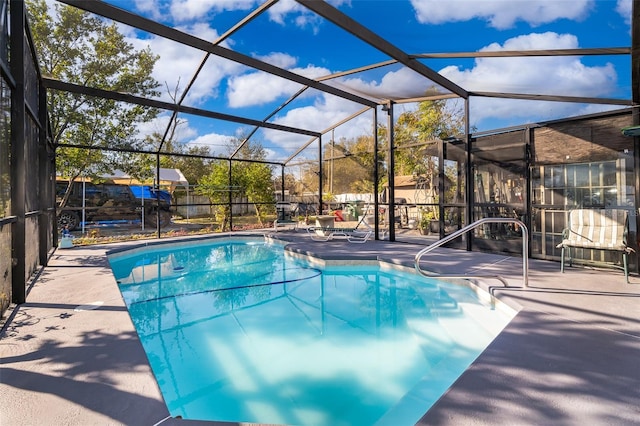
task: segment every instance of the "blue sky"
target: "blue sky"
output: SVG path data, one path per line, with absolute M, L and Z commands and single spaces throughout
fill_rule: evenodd
M 406 53 L 469 52 L 488 50 L 516 50 L 570 48 L 624 47 L 631 46 L 630 25 L 632 0 L 337 0 L 330 3 Z M 423 63 L 467 90 L 631 99 L 630 57 L 626 56 L 577 57 L 453 59 L 428 59 Z M 257 19 L 223 42 L 223 46 L 302 75 L 314 78 L 390 59 L 290 0 L 281 0 Z M 300 86 L 229 61 L 211 58 L 184 104 L 261 120 L 298 90 Z M 210 41 L 217 38 L 261 3 L 248 0 L 108 0 L 115 5 Z M 471 99 L 471 125 L 480 131 L 595 112 L 620 107 L 480 98 Z M 315 91 L 310 91 L 269 121 L 320 132 L 360 109 L 360 105 Z M 130 42 L 141 48 L 149 45 L 160 58 L 153 76 L 164 86 L 184 88 L 205 54 L 123 26 Z M 364 88 L 382 93 L 398 91 L 409 94 L 428 89 L 424 80 L 397 65 L 347 77 L 340 83 L 353 88 Z M 181 142 L 209 146 L 218 153 L 230 137 L 247 134 L 251 127 L 181 115 L 182 123 L 177 137 Z M 309 137 L 262 130 L 255 136 L 267 149 L 271 159 L 283 160 L 307 141 Z M 335 130 L 335 138 L 349 138 L 372 131 L 372 114 L 367 112 Z M 142 131 L 163 130 L 168 117 L 162 116 Z M 413 108 L 413 104 L 398 105 L 399 112 Z M 313 156 L 316 152 L 311 150 L 304 155 Z M 166 89 L 163 98 L 170 100 Z

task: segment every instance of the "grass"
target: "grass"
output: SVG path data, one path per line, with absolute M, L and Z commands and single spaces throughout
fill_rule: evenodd
M 111 229 L 107 230 L 103 229 L 91 229 L 85 235 L 75 236 L 72 243 L 76 246 L 82 246 L 120 242 L 153 239 L 157 239 L 157 232 L 153 230 L 149 232 L 138 232 L 131 229 Z M 172 219 L 171 229 L 161 231 L 160 238 L 164 238 L 194 235 L 202 235 L 222 232 L 218 223 L 207 217 L 207 218 L 184 219 L 176 218 Z M 258 224 L 255 216 L 248 217 L 233 217 L 233 231 L 243 231 L 255 229 L 264 229 L 270 227 L 272 222 L 265 221 L 263 225 Z

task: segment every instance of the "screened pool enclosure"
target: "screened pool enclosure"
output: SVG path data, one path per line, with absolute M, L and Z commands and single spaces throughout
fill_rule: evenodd
M 333 43 L 336 57 L 355 50 L 366 52 L 371 61 L 325 74 L 289 67 L 254 51 L 256 33 L 277 34 L 277 24 L 268 13 L 280 3 L 272 0 L 230 16 L 214 39 L 203 39 L 188 30 L 134 10 L 135 2 L 77 1 L 67 0 L 57 2 L 131 31 L 159 40 L 201 60 L 190 73 L 191 79 L 175 86 L 172 100 L 162 95 L 145 97 L 102 86 L 44 76 L 32 38 L 24 1 L 2 0 L 0 13 L 2 114 L 0 145 L 0 266 L 3 272 L 1 311 L 11 302 L 24 303 L 28 280 L 48 259 L 70 217 L 78 221 L 73 230 L 78 237 L 89 235 L 142 234 L 156 239 L 185 233 L 257 229 L 272 232 L 274 219 L 305 223 L 319 216 L 333 216 L 346 222 L 368 221 L 375 229 L 375 239 L 429 244 L 482 217 L 512 217 L 522 220 L 530 228 L 532 257 L 559 260 L 558 244 L 569 211 L 576 208 L 612 208 L 629 210 L 628 238 L 637 249 L 637 210 L 640 197 L 639 137 L 622 135 L 621 128 L 638 124 L 638 63 L 639 30 L 636 7 L 632 13 L 629 45 L 539 50 L 483 50 L 440 52 L 436 37 L 429 39 L 428 52 L 416 50 L 416 36 L 402 33 L 402 23 L 360 19 L 356 9 L 323 1 L 296 0 L 296 10 L 331 33 L 331 37 L 315 38 L 313 43 Z M 441 61 L 491 61 L 531 57 L 543 59 L 555 57 L 625 58 L 633 81 L 629 95 L 620 98 L 584 97 L 555 88 L 552 93 L 492 91 L 489 85 L 482 90 L 464 88 L 436 71 Z M 127 145 L 55 143 L 46 98 L 53 93 L 85 100 L 100 99 L 128 108 L 159 111 L 166 119 L 154 142 L 134 149 Z M 282 88 L 278 98 L 257 112 L 242 114 L 243 108 L 208 109 L 196 102 L 199 83 L 224 67 L 240 67 L 253 76 L 268 76 L 271 84 Z M 523 110 L 532 102 L 590 105 L 596 112 L 480 132 L 472 128 L 474 103 L 485 99 L 516 100 Z M 78 178 L 77 203 L 61 221 L 59 182 L 65 179 L 56 160 L 62 150 L 76 150 L 88 158 L 94 151 L 148 165 L 146 180 L 120 174 L 115 169 L 96 178 L 96 172 Z M 206 122 L 211 128 L 232 122 L 237 128 L 234 149 L 219 146 L 205 153 L 177 152 L 177 129 L 186 121 Z M 421 102 L 445 105 L 456 112 L 461 122 L 427 139 L 404 134 L 397 120 Z M 521 232 L 516 226 L 486 226 L 451 245 L 464 250 L 519 253 Z M 161 174 L 167 163 L 184 164 L 195 161 L 205 170 L 226 166 L 226 183 L 207 186 L 191 179 L 164 180 Z M 258 197 L 238 175 L 252 168 L 270 170 L 270 183 Z M 132 187 L 118 206 L 113 195 L 105 195 L 102 202 L 90 205 L 89 198 L 108 191 L 104 184 Z M 275 36 L 270 39 L 271 51 L 299 55 L 299 45 Z M 311 123 L 302 112 L 313 102 L 326 105 L 324 118 Z M 584 250 L 575 256 L 588 260 L 616 262 L 609 254 Z M 373 83 L 387 74 L 399 77 L 393 91 Z M 159 204 L 162 192 L 170 194 L 166 210 Z M 181 65 L 160 60 L 156 65 L 170 69 Z M 391 2 L 376 2 L 384 15 Z M 257 144 L 263 156 L 251 156 Z M 631 269 L 637 272 L 637 259 L 633 255 Z M 123 219 L 124 208 L 136 213 Z M 362 134 L 353 136 L 354 122 Z M 314 50 L 313 44 L 307 44 L 305 54 Z

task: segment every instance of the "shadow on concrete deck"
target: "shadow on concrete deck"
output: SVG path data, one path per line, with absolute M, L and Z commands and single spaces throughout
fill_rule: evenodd
M 616 271 L 585 268 L 570 268 L 560 275 L 558 263 L 531 260 L 529 288 L 522 288 L 521 259 L 439 248 L 423 267 L 439 273 L 466 273 L 470 271 L 500 271 L 514 287 L 507 288 L 487 282 L 478 282 L 481 287 L 490 288 L 500 300 L 520 308 L 517 316 L 418 423 L 425 425 L 576 425 L 640 425 L 640 278 L 632 275 L 630 284 L 625 283 L 623 275 Z M 0 394 L 3 405 L 0 417 L 2 424 L 21 425 L 46 424 L 74 424 L 180 425 L 201 423 L 170 418 L 105 256 L 108 250 L 141 245 L 137 242 L 54 251 L 49 265 L 31 285 L 26 303 L 15 308 L 5 324 L 0 342 Z M 411 267 L 418 245 L 375 241 L 359 244 L 337 241 L 315 243 L 301 233 L 283 232 L 275 236 L 289 241 L 289 250 L 328 259 L 376 259 Z

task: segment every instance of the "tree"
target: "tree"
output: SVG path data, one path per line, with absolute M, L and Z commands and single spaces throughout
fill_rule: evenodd
M 288 193 L 294 196 L 301 195 L 303 191 L 303 188 L 301 183 L 297 181 L 295 175 L 291 173 L 284 173 L 284 190 L 289 192 Z M 274 187 L 278 193 L 283 187 L 282 176 L 277 176 L 274 180 Z
M 349 192 L 362 193 L 373 191 L 373 172 L 374 168 L 373 137 L 364 135 L 351 140 L 342 139 L 334 144 L 330 144 L 326 146 L 324 152 L 325 164 L 324 173 L 325 179 L 324 188 L 336 194 Z
M 54 17 L 50 13 L 45 0 L 27 0 L 27 7 L 32 35 L 42 74 L 48 77 L 80 85 L 121 92 L 147 97 L 157 96 L 158 82 L 150 75 L 158 58 L 148 49 L 138 51 L 127 42 L 116 26 L 76 8 L 56 4 Z M 142 141 L 137 138 L 137 124 L 153 119 L 157 114 L 157 110 L 141 106 L 124 104 L 111 100 L 51 90 L 46 94 L 54 145 L 65 144 L 81 145 L 92 149 L 66 147 L 57 149 L 57 169 L 70 183 L 81 175 L 94 176 L 112 172 L 116 167 L 138 178 L 143 168 L 122 160 L 125 156 L 113 151 L 102 151 L 100 147 L 131 149 L 141 146 Z
M 199 182 L 195 187 L 195 192 L 197 195 L 206 196 L 212 204 L 212 214 L 220 223 L 221 232 L 227 230 L 227 226 L 230 213 L 231 213 L 228 205 L 229 195 L 233 198 L 239 196 L 239 192 L 232 189 L 239 187 L 233 174 L 230 182 L 228 161 L 220 160 L 216 160 L 211 163 L 211 169 L 210 173 L 202 177 Z M 230 195 L 229 191 L 233 191 Z
M 240 138 L 232 141 L 229 147 L 229 153 L 235 153 L 234 158 L 248 160 L 247 162 L 234 162 L 232 169 L 233 176 L 237 176 L 238 182 L 242 190 L 243 195 L 247 197 L 249 202 L 254 203 L 259 224 L 263 226 L 263 221 L 266 214 L 273 213 L 275 200 L 274 189 L 273 168 L 269 165 L 259 161 L 266 160 L 266 153 L 261 143 L 249 141 L 244 142 L 246 138 Z
M 334 143 L 323 145 L 323 192 L 336 194 L 345 193 L 372 193 L 374 189 L 374 166 L 375 162 L 374 139 L 372 135 L 362 135 L 352 139 L 342 138 Z M 300 176 L 295 185 L 287 184 L 287 176 L 285 176 L 285 188 L 295 188 L 295 192 L 290 189 L 291 194 L 301 195 L 305 192 L 318 193 L 318 177 L 319 173 L 317 161 L 308 160 L 298 164 Z M 280 188 L 280 178 L 276 187 Z M 296 178 L 291 175 L 292 180 Z
M 200 195 L 207 196 L 213 204 L 218 204 L 214 209 L 214 213 L 220 222 L 222 231 L 227 230 L 229 220 L 231 212 L 228 203 L 230 198 L 247 197 L 249 202 L 254 203 L 259 224 L 262 226 L 265 215 L 274 211 L 274 188 L 273 171 L 270 165 L 260 162 L 266 158 L 266 154 L 261 144 L 253 142 L 243 143 L 244 138 L 232 139 L 227 147 L 228 155 L 235 153 L 234 159 L 247 161 L 232 161 L 222 160 L 212 161 L 210 173 L 203 177 L 195 188 L 195 192 Z
M 400 175 L 412 174 L 419 176 L 431 173 L 434 166 L 432 157 L 437 157 L 437 140 L 442 140 L 448 137 L 457 136 L 464 134 L 464 113 L 456 104 L 449 103 L 445 100 L 421 101 L 416 110 L 404 112 L 399 116 L 394 129 L 395 145 L 400 148 L 396 152 L 396 169 Z M 415 144 L 423 144 L 420 148 Z M 401 148 L 408 145 L 406 149 Z
M 398 118 L 395 129 L 395 138 L 397 143 L 417 140 L 422 141 L 438 139 L 443 139 L 453 136 L 457 136 L 464 133 L 464 114 L 457 104 L 453 104 L 445 100 L 421 101 L 416 110 L 408 111 L 401 114 Z
M 300 181 L 302 188 L 302 193 L 306 192 L 317 193 L 319 185 L 318 184 L 318 179 L 319 171 L 317 161 L 308 161 L 303 163 L 301 177 Z
M 250 163 L 248 164 L 238 164 L 237 169 L 240 169 L 241 173 L 240 181 L 245 194 L 250 202 L 254 203 L 259 224 L 263 226 L 263 221 L 266 215 L 274 211 L 273 203 L 275 202 L 272 168 L 268 165 L 263 163 Z M 235 170 L 236 174 L 239 170 Z

